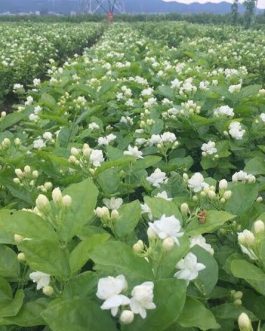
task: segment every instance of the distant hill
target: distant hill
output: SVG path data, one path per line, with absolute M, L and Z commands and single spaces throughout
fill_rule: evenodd
M 204 4 L 197 3 L 195 2 L 189 5 L 177 2 L 165 2 L 161 0 L 124 0 L 125 6 L 125 11 L 128 13 L 170 13 L 175 12 L 183 14 L 206 13 L 222 14 L 229 13 L 231 9 L 231 4 L 225 1 L 215 4 L 209 2 Z M 15 13 L 22 12 L 35 12 L 33 11 L 49 12 L 49 11 L 66 14 L 72 11 L 79 12 L 79 0 L 0 0 L 0 13 L 7 12 Z M 243 13 L 244 9 L 243 6 L 239 4 L 239 11 Z

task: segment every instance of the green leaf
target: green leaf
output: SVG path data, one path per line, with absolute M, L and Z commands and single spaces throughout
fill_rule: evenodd
M 248 173 L 255 175 L 264 175 L 265 173 L 265 161 L 263 157 L 260 157 L 258 156 L 251 159 L 246 163 L 244 170 L 245 171 Z
M 145 259 L 136 255 L 133 251 L 131 247 L 123 243 L 115 241 L 109 241 L 97 247 L 91 254 L 91 258 L 96 265 L 96 270 L 99 270 L 103 272 L 107 275 L 113 275 L 124 274 L 128 280 L 136 284 L 142 281 L 151 280 L 153 279 L 152 266 Z
M 20 211 L 16 212 L 10 211 L 8 216 L 6 210 L 2 215 L 2 210 L 0 213 L 0 228 L 7 232 L 11 233 L 13 235 L 18 234 L 26 238 L 38 239 L 42 239 L 43 237 L 48 238 L 51 240 L 57 240 L 57 236 L 50 224 L 34 213 L 25 211 Z
M 146 156 L 142 159 L 137 160 L 133 167 L 133 169 L 137 170 L 142 169 L 146 169 L 152 166 L 155 166 L 161 159 L 161 157 L 153 155 L 150 155 Z
M 232 259 L 230 266 L 232 274 L 236 277 L 239 278 L 247 279 L 257 281 L 264 281 L 265 283 L 265 273 L 259 268 L 253 264 L 243 259 L 234 259 L 233 261 Z
M 62 235 L 66 241 L 70 240 L 73 236 L 77 234 L 83 226 L 89 222 L 94 215 L 94 209 L 96 205 L 98 193 L 98 189 L 93 183 L 91 179 L 87 179 L 77 184 L 72 184 L 63 191 L 63 194 L 69 194 L 72 198 L 72 202 L 71 206 L 65 216 L 63 222 L 61 230 Z
M 124 237 L 132 233 L 135 228 L 137 225 L 141 217 L 141 209 L 140 204 L 138 200 L 122 205 L 119 209 L 118 211 L 120 216 L 119 217 L 114 223 L 114 229 L 116 234 L 120 237 Z
M 243 259 L 233 259 L 230 263 L 230 268 L 231 272 L 235 277 L 244 279 L 247 282 L 258 292 L 264 295 L 265 295 L 265 274 L 261 269 L 247 261 Z
M 198 262 L 204 264 L 206 268 L 204 270 L 200 271 L 198 276 L 195 281 L 197 287 L 204 296 L 209 296 L 212 291 L 214 288 L 218 280 L 218 265 L 214 257 L 204 249 L 199 246 L 195 245 L 191 250 L 197 257 L 198 258 Z
M 172 324 L 177 320 L 184 306 L 186 297 L 186 285 L 185 281 L 183 281 L 172 278 L 173 279 L 166 279 L 155 282 L 154 287 L 154 300 L 153 300 L 156 305 L 156 309 L 152 310 L 147 310 L 147 315 L 146 319 L 142 319 L 141 317 L 137 316 L 132 324 L 125 327 L 121 330 L 138 331 L 142 330 L 147 331 L 152 331 L 157 330 L 161 331 L 165 330 Z
M 182 217 L 177 205 L 174 201 L 168 201 L 162 198 L 151 197 L 145 196 L 144 199 L 145 203 L 148 205 L 152 212 L 153 217 L 156 219 L 160 218 L 162 215 L 171 216 L 173 215 L 181 221 Z
M 207 210 L 206 219 L 204 224 L 199 223 L 197 220 L 192 220 L 188 225 L 186 229 L 187 233 L 191 236 L 195 236 L 200 234 L 213 232 L 219 228 L 228 221 L 234 218 L 235 218 L 235 216 L 229 213 L 223 211 L 211 210 Z
M 165 251 L 160 265 L 158 266 L 156 276 L 157 279 L 166 278 L 171 278 L 177 270 L 176 271 L 176 266 L 177 262 L 187 254 L 190 248 L 190 241 L 188 237 L 184 235 L 180 239 L 179 237 L 180 246 L 176 245 L 169 251 Z
M 80 270 L 90 258 L 90 253 L 99 245 L 100 245 L 107 240 L 111 236 L 107 234 L 96 234 L 92 236 L 87 238 L 79 243 L 70 254 L 70 260 L 69 258 L 70 267 L 72 274 Z
M 251 320 L 255 320 L 256 318 L 254 314 L 250 311 L 246 309 L 242 306 L 238 306 L 232 303 L 226 303 L 214 307 L 211 309 L 216 318 L 222 320 L 226 320 L 230 319 L 237 320 L 239 316 L 242 312 L 244 312 L 248 315 Z
M 41 315 L 44 319 L 52 331 L 101 331 L 105 330 L 112 331 L 117 331 L 117 329 L 114 321 L 111 317 L 111 314 L 107 311 L 102 311 L 100 308 L 100 304 L 92 301 L 87 298 L 71 298 L 73 299 L 66 300 L 58 299 L 52 302 L 48 307 Z
M 217 329 L 221 326 L 216 322 L 216 320 L 212 312 L 208 309 L 199 301 L 191 297 L 187 297 L 184 308 L 178 320 L 178 324 L 179 324 L 183 327 L 195 327 L 200 329 L 201 330 Z
M 0 275 L 1 277 L 12 278 L 17 278 L 19 275 L 20 268 L 19 263 L 17 259 L 17 254 L 10 248 L 6 246 L 2 245 L 0 245 Z
M 26 328 L 42 325 L 44 325 L 44 321 L 40 316 L 43 310 L 46 308 L 48 301 L 46 298 L 41 298 L 34 301 L 30 301 L 24 304 L 16 316 L 0 318 L 0 325 L 16 325 L 21 327 Z
M 23 290 L 18 290 L 15 294 L 14 298 L 7 300 L 4 302 L 0 302 L 0 319 L 4 317 L 14 316 L 18 313 L 22 306 L 24 298 L 24 294 Z
M 72 278 L 67 282 L 63 292 L 63 298 L 68 299 L 70 299 L 74 297 L 85 297 L 90 296 L 95 294 L 98 281 L 98 277 L 97 273 L 90 271 L 86 271 L 86 272 L 79 274 Z
M 226 211 L 227 211 L 239 216 L 244 214 L 248 209 L 252 207 L 253 203 L 256 201 L 258 194 L 258 185 L 256 184 L 250 184 L 239 183 L 235 184 L 230 188 L 232 192 L 232 196 L 231 197 L 227 202 L 225 207 Z
M 70 274 L 70 268 L 68 262 L 68 253 L 66 249 L 60 246 L 61 245 L 57 242 L 45 239 L 41 240 L 37 240 L 25 240 L 18 245 L 19 249 L 25 253 L 27 263 L 28 263 L 33 270 L 41 271 L 54 276 L 58 278 L 63 280 L 68 278 Z

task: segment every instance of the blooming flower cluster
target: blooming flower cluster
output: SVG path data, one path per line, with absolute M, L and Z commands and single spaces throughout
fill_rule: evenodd
M 126 292 L 128 288 L 128 284 L 124 275 L 120 275 L 116 277 L 109 276 L 109 277 L 99 279 L 98 284 L 97 292 L 96 294 L 99 299 L 104 300 L 103 304 L 101 305 L 101 309 L 106 310 L 111 310 L 112 316 L 116 316 L 121 306 L 123 310 L 120 315 L 120 319 L 122 323 L 127 324 L 131 323 L 134 318 L 134 314 L 138 314 L 144 319 L 146 318 L 147 314 L 146 310 L 154 309 L 157 307 L 153 301 L 154 293 L 153 295 L 154 283 L 150 281 L 143 283 L 134 287 L 131 292 L 131 298 L 121 293 Z M 130 310 L 123 308 L 130 307 Z

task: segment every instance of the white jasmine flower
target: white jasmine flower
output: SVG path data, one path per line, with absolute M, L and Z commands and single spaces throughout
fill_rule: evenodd
M 124 275 L 120 275 L 116 277 L 110 277 L 100 278 L 98 282 L 98 286 L 96 295 L 99 299 L 104 300 L 104 302 L 101 307 L 102 310 L 111 310 L 112 316 L 116 316 L 118 312 L 119 306 L 126 305 L 130 304 L 130 299 L 124 295 L 120 294 L 123 291 L 127 289 L 127 282 Z
M 38 149 L 40 149 L 46 147 L 46 145 L 43 139 L 41 138 L 39 138 L 33 141 L 33 148 Z
M 245 171 L 239 170 L 241 171 L 234 173 L 236 174 L 233 174 L 232 178 L 232 182 L 239 182 L 248 183 L 252 183 L 256 181 L 256 177 L 254 175 L 246 173 Z
M 218 116 L 224 116 L 233 117 L 234 115 L 234 113 L 233 108 L 230 107 L 226 105 L 225 106 L 221 106 L 218 108 L 214 110 L 214 116 L 220 117 Z
M 232 93 L 239 92 L 241 89 L 242 85 L 240 84 L 236 84 L 238 85 L 230 85 L 228 89 L 229 92 Z
M 143 153 L 140 151 L 139 151 L 137 146 L 133 147 L 132 148 L 129 144 L 128 149 L 128 150 L 123 153 L 124 155 L 136 157 L 134 158 L 139 159 L 143 158 L 142 155 Z
M 190 252 L 182 259 L 177 263 L 176 268 L 181 270 L 176 272 L 174 276 L 179 279 L 182 279 L 187 281 L 188 282 L 193 280 L 197 278 L 200 270 L 201 271 L 206 268 L 204 264 L 200 263 L 197 262 L 197 258 L 196 255 Z
M 52 140 L 53 137 L 51 132 L 45 132 L 43 135 L 43 137 L 44 139 L 49 141 Z
M 29 278 L 35 283 L 37 283 L 37 290 L 41 289 L 49 285 L 50 281 L 50 275 L 39 271 L 37 271 L 29 274 Z
M 201 148 L 202 152 L 202 154 L 203 156 L 210 155 L 217 153 L 217 150 L 215 146 L 215 142 L 211 141 L 207 142 L 209 143 L 204 143 Z
M 172 198 L 169 198 L 166 191 L 162 191 L 164 192 L 159 192 L 155 197 L 161 198 L 168 201 L 172 201 Z
M 110 134 L 105 137 L 99 137 L 98 140 L 98 144 L 99 146 L 104 145 L 110 145 L 108 144 L 116 139 L 116 136 L 114 134 Z
M 104 159 L 103 152 L 100 150 L 92 150 L 92 151 L 89 158 L 90 162 L 96 167 L 100 166 L 103 161 L 104 163 Z
M 174 143 L 176 141 L 176 137 L 174 133 L 168 132 L 164 132 L 161 136 L 161 138 L 162 142 L 167 143 Z
M 39 85 L 41 81 L 39 81 L 41 80 L 36 78 L 33 80 L 33 84 L 35 87 Z
M 192 237 L 190 240 L 190 248 L 197 245 L 201 247 L 211 254 L 212 256 L 214 253 L 214 251 L 211 245 L 207 243 L 205 238 L 201 235 L 197 235 L 199 236 Z
M 119 198 L 112 197 L 109 199 L 103 199 L 103 202 L 107 208 L 113 210 L 117 210 L 121 207 L 123 203 L 123 199 Z
M 179 88 L 181 86 L 181 82 L 177 79 L 176 79 L 172 81 L 171 82 L 171 88 Z
M 143 90 L 142 89 L 141 96 L 151 96 L 153 93 L 153 88 L 147 88 Z
M 179 242 L 178 238 L 182 237 L 184 233 L 182 232 L 180 221 L 173 215 L 168 217 L 164 215 L 160 218 L 160 219 L 153 222 L 148 222 L 149 226 L 152 230 L 159 238 L 163 240 L 167 238 L 172 238 L 175 242 L 179 246 Z
M 157 308 L 153 301 L 154 293 L 153 295 L 154 283 L 150 281 L 149 282 L 145 282 L 140 285 L 134 287 L 131 293 L 132 297 L 130 301 L 130 307 L 133 313 L 136 314 L 140 314 L 140 316 L 144 319 L 145 319 L 147 315 L 146 310 L 153 309 Z
M 196 193 L 199 192 L 205 188 L 207 188 L 209 185 L 206 183 L 205 183 L 203 175 L 201 173 L 197 172 L 188 180 L 188 187 Z
M 88 128 L 93 131 L 96 130 L 98 130 L 100 128 L 98 124 L 94 122 L 90 122 L 92 123 L 89 123 Z
M 28 96 L 26 100 L 25 105 L 28 106 L 32 104 L 34 100 L 32 96 Z
M 240 122 L 235 121 L 235 122 L 230 123 L 229 128 L 229 133 L 231 136 L 233 138 L 237 140 L 242 140 L 243 137 L 245 133 L 245 131 L 242 127 L 240 123 Z
M 161 136 L 157 134 L 153 134 L 149 140 L 149 144 L 152 145 L 150 146 L 159 144 L 163 141 L 162 140 Z
M 34 110 L 34 114 L 36 114 L 36 115 L 40 113 L 42 109 L 42 107 L 38 105 L 39 106 L 34 107 L 33 112 Z
M 155 187 L 160 187 L 161 184 L 166 183 L 168 179 L 165 173 L 163 172 L 158 168 L 155 169 L 155 170 L 150 176 L 146 178 L 148 182 L 154 186 Z
M 29 120 L 34 122 L 38 121 L 39 117 L 39 116 L 33 113 L 29 115 Z
M 265 113 L 261 113 L 260 116 L 261 121 L 262 119 L 262 122 L 265 122 Z

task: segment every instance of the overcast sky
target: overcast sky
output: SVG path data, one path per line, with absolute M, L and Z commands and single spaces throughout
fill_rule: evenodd
M 163 0 L 166 1 L 175 1 L 183 3 L 189 4 L 193 2 L 205 3 L 207 2 L 218 3 L 222 1 L 231 2 L 232 4 L 233 0 Z M 258 8 L 260 8 L 265 9 L 265 0 L 258 0 L 258 6 L 257 4 Z M 242 0 L 241 2 L 243 2 Z

